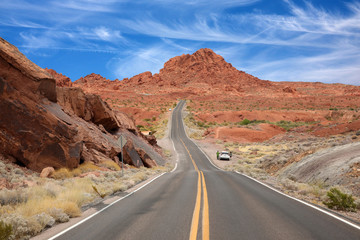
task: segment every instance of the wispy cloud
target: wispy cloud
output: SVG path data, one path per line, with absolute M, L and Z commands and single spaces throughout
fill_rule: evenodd
M 138 1 L 128 0 L 48 0 L 31 1 L 27 0 L 0 0 L 0 33 L 9 35 L 18 46 L 25 48 L 28 53 L 46 53 L 46 49 L 72 50 L 82 52 L 108 52 L 112 54 L 106 69 L 117 77 L 130 77 L 146 70 L 157 72 L 169 58 L 185 53 L 191 53 L 202 47 L 212 48 L 238 68 L 261 78 L 274 80 L 324 81 L 328 82 L 345 81 L 355 83 L 360 63 L 360 20 L 360 1 L 350 0 L 346 3 L 337 3 L 343 10 L 326 8 L 327 2 L 321 3 L 317 1 L 273 0 L 273 8 L 268 8 L 267 1 L 255 0 L 191 0 L 187 1 L 169 0 Z M 281 11 L 271 10 L 278 5 L 285 8 Z M 345 79 L 340 79 L 342 74 Z
M 78 11 L 78 10 L 82 11 L 97 12 L 113 12 L 115 9 L 111 5 L 115 3 L 120 1 L 112 0 L 104 0 L 100 1 L 90 0 L 64 0 L 62 1 L 55 1 L 53 4 L 56 6 L 60 7 L 74 10 Z
M 216 0 L 190 0 L 186 1 L 170 0 L 153 0 L 152 3 L 156 4 L 177 6 L 181 5 L 183 6 L 187 6 L 199 8 L 219 8 L 221 9 L 226 8 L 230 6 L 245 6 L 253 4 L 262 0 L 224 0 L 220 1 Z
M 12 18 L 8 19 L 0 19 L 0 25 L 5 26 L 13 27 L 28 28 L 40 29 L 44 29 L 48 28 L 48 27 L 42 24 L 40 24 L 27 20 L 21 21 L 23 20 L 19 20 Z
M 119 79 L 128 78 L 143 72 L 148 71 L 152 72 L 153 74 L 158 73 L 161 68 L 163 68 L 165 62 L 171 58 L 178 55 L 185 53 L 192 53 L 196 49 L 192 47 L 191 44 L 186 48 L 178 44 L 175 44 L 170 40 L 163 39 L 163 43 L 158 44 L 144 48 L 139 48 L 135 50 L 125 52 L 120 56 L 116 57 L 112 59 L 107 63 L 107 67 L 113 72 L 115 77 Z

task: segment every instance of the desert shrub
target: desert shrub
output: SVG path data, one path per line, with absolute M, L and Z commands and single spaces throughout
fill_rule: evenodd
M 49 215 L 55 219 L 55 221 L 61 223 L 69 221 L 69 216 L 66 214 L 65 214 L 63 210 L 59 208 L 54 207 L 49 209 L 48 208 L 47 212 Z
M 90 162 L 87 162 L 82 164 L 77 168 L 80 168 L 82 172 L 87 172 L 100 170 L 100 168 L 94 164 Z
M 18 204 L 24 202 L 26 202 L 28 197 L 25 191 L 22 190 L 24 189 L 9 190 L 5 188 L 6 189 L 1 190 L 0 193 L 0 205 L 4 205 L 13 204 L 13 205 Z
M 239 121 L 239 125 L 247 125 L 251 123 L 251 121 L 245 118 L 245 119 L 240 122 Z
M 110 160 L 106 160 L 108 161 L 101 162 L 99 165 L 106 168 L 116 171 L 119 171 L 121 169 L 119 165 L 115 162 Z
M 64 202 L 59 202 L 58 205 L 69 217 L 77 217 L 81 216 L 81 210 L 79 206 L 76 203 L 68 201 L 62 201 Z
M 12 226 L 11 224 L 7 224 L 2 221 L 0 221 L 0 240 L 8 240 L 10 237 L 12 233 Z
M 342 193 L 339 189 L 335 188 L 331 188 L 327 193 L 328 200 L 327 198 L 327 200 L 323 202 L 328 208 L 332 209 L 348 211 L 356 211 L 356 205 L 354 201 L 355 201 L 351 194 Z
M 64 179 L 72 177 L 72 175 L 70 171 L 68 170 L 70 169 L 65 168 L 61 168 L 57 170 L 51 175 L 52 178 L 57 179 Z
M 48 214 L 43 212 L 43 213 L 38 214 L 32 217 L 35 220 L 39 223 L 42 229 L 48 227 L 52 227 L 55 223 L 55 219 L 51 216 Z
M 12 226 L 12 233 L 10 237 L 10 239 L 30 239 L 30 237 L 35 235 L 41 231 L 42 229 L 41 225 L 34 218 L 30 218 L 28 219 L 18 214 L 14 213 L 12 214 L 8 214 L 4 216 L 2 216 L 3 218 L 4 223 L 5 223 Z

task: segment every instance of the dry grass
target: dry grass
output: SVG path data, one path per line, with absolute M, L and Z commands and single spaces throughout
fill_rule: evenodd
M 116 162 L 109 160 L 105 161 L 104 161 L 99 164 L 102 167 L 104 167 L 114 171 L 118 171 L 122 169 L 120 167 Z
M 98 166 L 92 163 L 88 162 L 82 164 L 77 168 L 71 170 L 67 168 L 61 168 L 55 171 L 51 176 L 53 178 L 59 180 L 80 176 L 81 174 L 89 172 L 100 171 L 102 166 L 111 170 L 118 171 L 120 170 L 120 168 L 115 162 L 108 160 L 110 161 L 105 161 L 99 164 L 101 166 Z
M 64 179 L 72 177 L 73 175 L 69 169 L 65 168 L 61 168 L 55 171 L 55 172 L 51 174 L 51 177 L 55 179 Z
M 29 179 L 36 183 L 34 186 L 11 190 L 4 189 L 0 191 L 0 221 L 11 225 L 13 229 L 12 239 L 27 239 L 37 234 L 45 228 L 51 226 L 56 222 L 66 222 L 72 217 L 77 217 L 81 215 L 81 208 L 99 198 L 93 187 L 96 187 L 101 195 L 105 196 L 110 195 L 119 191 L 125 191 L 140 182 L 145 180 L 150 177 L 161 172 L 168 171 L 168 167 L 156 167 L 152 169 L 142 168 L 139 169 L 131 168 L 124 170 L 124 176 L 121 175 L 120 167 L 115 162 L 102 162 L 101 166 L 112 170 L 105 171 L 103 168 L 90 163 L 85 163 L 81 165 L 77 169 L 71 170 L 64 168 L 56 170 L 51 178 L 40 178 L 35 176 L 29 175 Z M 77 176 L 87 172 L 99 172 L 96 174 L 90 174 L 81 178 Z M 9 179 L 13 179 L 18 175 L 14 176 L 14 170 L 9 173 Z M 24 178 L 23 174 L 17 174 Z M 4 164 L 0 161 L 3 166 Z

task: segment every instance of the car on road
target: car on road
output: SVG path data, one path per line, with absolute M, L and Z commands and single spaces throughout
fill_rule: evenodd
M 227 151 L 222 151 L 219 156 L 219 159 L 222 160 L 228 160 L 229 161 L 231 157 L 229 152 Z

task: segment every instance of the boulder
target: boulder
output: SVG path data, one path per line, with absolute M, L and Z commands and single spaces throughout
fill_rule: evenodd
M 137 167 L 139 167 L 144 166 L 144 165 L 140 156 L 136 149 L 135 149 L 133 141 L 131 139 L 127 139 L 127 141 L 123 149 L 123 159 L 124 163 Z
M 136 149 L 142 161 L 144 166 L 149 168 L 156 167 L 157 165 L 157 163 L 153 160 L 151 158 L 143 149 L 136 148 L 138 149 Z
M 52 167 L 47 167 L 45 168 L 41 171 L 40 176 L 42 178 L 47 178 L 51 176 L 51 173 L 52 175 L 55 171 L 56 170 Z
M 114 113 L 110 108 L 107 103 L 103 101 L 98 95 L 90 94 L 85 94 L 81 88 L 58 87 L 57 90 L 58 100 L 59 104 L 63 107 L 66 112 L 70 114 L 74 114 L 87 121 L 90 121 L 98 125 L 102 125 L 108 131 L 114 131 L 118 129 L 120 125 Z

